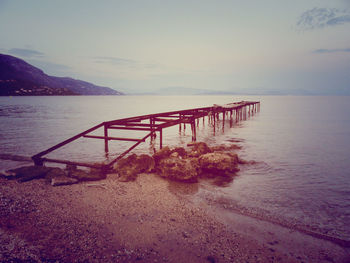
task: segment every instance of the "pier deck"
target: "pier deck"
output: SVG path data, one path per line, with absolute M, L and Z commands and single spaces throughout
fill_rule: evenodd
M 196 120 L 197 124 L 200 118 L 208 117 L 209 122 L 213 123 L 214 130 L 215 132 L 216 122 L 222 113 L 223 126 L 225 122 L 225 118 L 230 118 L 230 123 L 237 122 L 243 120 L 260 110 L 260 102 L 242 101 L 223 105 L 214 105 L 210 107 L 197 108 L 191 109 L 152 114 L 126 118 L 103 122 L 62 142 L 54 146 L 31 157 L 36 165 L 42 165 L 46 162 L 49 162 L 81 166 L 106 170 L 110 169 L 115 163 L 126 155 L 141 143 L 146 141 L 149 137 L 153 141 L 156 137 L 157 132 L 159 135 L 159 142 L 160 148 L 162 148 L 163 138 L 163 129 L 173 126 L 179 125 L 179 130 L 188 123 L 191 127 L 192 137 L 192 141 L 196 141 Z M 134 142 L 131 147 L 119 155 L 113 160 L 107 164 L 95 164 L 46 158 L 45 155 L 74 141 L 80 138 L 99 139 L 104 141 L 104 149 L 107 154 L 109 151 L 109 141 L 116 141 L 114 140 Z M 109 136 L 109 130 L 118 130 L 143 131 L 147 134 L 140 138 L 133 138 Z M 91 133 L 103 128 L 103 135 L 92 135 Z

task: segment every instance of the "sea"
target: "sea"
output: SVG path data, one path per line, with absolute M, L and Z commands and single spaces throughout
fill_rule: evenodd
M 247 161 L 233 179 L 225 182 L 210 182 L 215 190 L 216 199 L 228 205 L 232 211 L 303 230 L 321 234 L 333 238 L 350 242 L 350 96 L 224 96 L 120 96 L 0 97 L 0 156 L 9 155 L 31 156 L 104 121 L 161 112 L 211 106 L 241 101 L 260 101 L 260 111 L 245 120 L 231 126 L 229 119 L 217 122 L 215 127 L 206 120 L 200 120 L 197 132 L 197 141 L 204 141 L 210 146 L 230 145 L 234 144 L 241 147 L 237 152 L 240 158 Z M 105 155 L 103 140 L 84 138 L 49 154 L 47 157 L 88 162 L 100 162 L 109 161 L 131 146 L 126 142 L 110 142 L 110 153 Z M 181 130 L 176 126 L 163 131 L 163 144 L 171 147 L 186 146 L 191 140 L 191 127 Z M 159 147 L 159 137 L 152 141 L 146 141 L 132 152 L 149 154 Z M 28 164 L 3 158 L 0 162 L 0 171 Z M 127 137 L 142 138 L 142 131 L 127 132 Z M 193 195 L 200 194 L 208 182 L 200 182 L 198 189 Z M 102 135 L 103 131 L 96 131 L 94 135 Z

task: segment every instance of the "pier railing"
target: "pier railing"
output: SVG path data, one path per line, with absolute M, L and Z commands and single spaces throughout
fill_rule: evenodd
M 160 113 L 132 117 L 103 122 L 56 145 L 31 157 L 36 165 L 42 165 L 46 162 L 49 162 L 88 167 L 106 170 L 110 169 L 113 165 L 140 144 L 148 139 L 154 140 L 156 137 L 156 133 L 159 133 L 159 144 L 161 149 L 163 142 L 163 129 L 173 126 L 178 125 L 181 132 L 182 126 L 190 123 L 192 135 L 192 141 L 196 141 L 196 120 L 197 124 L 200 118 L 208 117 L 209 122 L 213 123 L 214 130 L 215 132 L 216 123 L 222 113 L 223 125 L 225 124 L 225 118 L 230 118 L 230 124 L 244 120 L 260 110 L 260 102 L 242 101 L 223 105 L 216 105 L 209 107 L 198 108 Z M 55 159 L 44 157 L 48 154 L 80 138 L 99 139 L 104 141 L 104 149 L 107 154 L 109 151 L 109 141 L 124 141 L 135 142 L 132 146 L 120 154 L 113 160 L 106 164 L 95 164 Z M 133 138 L 109 136 L 109 130 L 145 131 L 147 134 L 140 138 Z M 103 127 L 103 135 L 92 135 L 91 133 Z

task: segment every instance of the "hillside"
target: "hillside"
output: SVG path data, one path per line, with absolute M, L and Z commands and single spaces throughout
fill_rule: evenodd
M 10 96 L 33 95 L 123 95 L 122 93 L 107 87 L 97 86 L 91 83 L 66 77 L 56 77 L 47 75 L 41 70 L 18 58 L 8 55 L 0 54 L 0 96 Z

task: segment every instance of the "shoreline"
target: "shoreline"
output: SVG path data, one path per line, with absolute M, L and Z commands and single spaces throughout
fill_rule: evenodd
M 124 183 L 118 181 L 116 175 L 110 174 L 105 180 L 58 187 L 52 187 L 43 179 L 20 183 L 0 178 L 0 256 L 0 261 L 23 260 L 31 260 L 38 262 L 56 261 L 61 262 L 81 262 L 85 260 L 89 262 L 243 262 L 350 262 L 350 250 L 325 240 L 318 239 L 301 232 L 261 220 L 222 209 L 196 197 L 196 185 L 169 182 L 153 174 L 141 174 L 135 181 Z
M 237 207 L 231 204 L 230 199 L 223 196 L 219 196 L 218 194 L 214 194 L 209 190 L 201 197 L 196 199 L 204 198 L 209 206 L 215 210 L 221 211 L 219 213 L 235 214 L 238 217 L 244 217 L 253 219 L 259 221 L 264 222 L 283 228 L 292 230 L 314 238 L 330 242 L 341 247 L 350 248 L 350 239 L 343 239 L 339 237 L 323 233 L 322 233 L 321 229 L 309 229 L 306 225 L 299 222 L 292 222 L 285 219 L 265 215 L 245 209 L 242 210 L 242 207 Z

